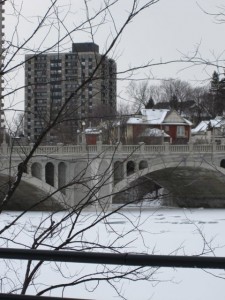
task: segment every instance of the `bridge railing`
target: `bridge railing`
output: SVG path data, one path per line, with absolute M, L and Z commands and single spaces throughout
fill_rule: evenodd
M 179 152 L 183 153 L 190 152 L 191 150 L 190 146 L 188 145 L 169 145 L 169 152 L 172 152 L 179 153 L 177 152 L 181 153 Z
M 219 152 L 225 152 L 225 145 L 216 145 L 216 151 Z
M 214 153 L 217 149 L 211 144 L 201 145 L 202 144 L 198 145 L 193 145 L 193 151 L 196 152 L 213 152 L 214 150 Z
M 225 145 L 216 145 L 215 143 L 207 144 L 194 144 L 178 145 L 174 145 L 167 143 L 162 144 L 164 145 L 146 145 L 143 143 L 136 145 L 124 145 L 120 144 L 112 145 L 107 145 L 100 143 L 96 145 L 68 145 L 58 144 L 54 146 L 39 146 L 36 150 L 34 155 L 74 154 L 91 153 L 116 153 L 116 152 L 128 154 L 137 153 L 190 153 L 188 152 L 196 153 L 200 153 L 225 152 Z M 8 155 L 25 155 L 29 153 L 32 149 L 32 145 L 28 146 L 15 146 L 11 148 L 7 146 L 8 147 L 0 147 L 0 153 Z
M 144 152 L 152 153 L 165 152 L 165 145 L 145 145 L 144 148 Z

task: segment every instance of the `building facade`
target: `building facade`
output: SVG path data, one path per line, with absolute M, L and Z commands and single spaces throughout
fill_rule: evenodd
M 214 143 L 218 145 L 225 145 L 225 117 L 223 116 L 218 116 L 213 119 L 202 121 L 194 128 L 192 130 L 192 142 L 198 144 L 207 144 Z
M 46 127 L 50 125 L 57 118 L 55 129 L 50 131 L 46 136 L 46 142 L 61 142 L 76 143 L 77 139 L 77 133 L 84 129 L 82 124 L 89 126 L 92 122 L 94 126 L 104 113 L 115 114 L 116 110 L 116 64 L 114 60 L 100 54 L 98 45 L 91 43 L 74 43 L 72 46 L 72 51 L 68 53 L 50 53 L 34 55 L 30 54 L 25 56 L 25 135 L 32 143 L 36 140 Z M 60 118 L 57 117 L 60 111 Z
M 0 124 L 1 132 L 4 127 L 5 123 L 4 122 L 4 113 L 3 106 L 4 108 L 3 95 L 3 89 L 4 91 L 3 85 L 4 81 L 2 76 L 2 72 L 4 65 L 4 45 L 3 47 L 4 41 L 4 11 L 5 13 L 4 6 L 4 2 L 1 1 L 0 6 L 0 64 L 1 68 L 0 83 Z

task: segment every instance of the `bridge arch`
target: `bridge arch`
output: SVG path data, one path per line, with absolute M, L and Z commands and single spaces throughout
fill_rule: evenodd
M 113 190 L 118 196 L 120 192 L 125 195 L 128 191 L 129 193 L 127 200 L 131 199 L 132 193 L 135 194 L 135 199 L 142 199 L 145 194 L 152 192 L 147 188 L 154 184 L 163 187 L 167 192 L 168 190 L 166 202 L 181 206 L 198 207 L 224 207 L 225 203 L 225 182 L 224 178 L 221 174 L 225 175 L 225 170 L 223 167 L 219 167 L 220 162 L 216 165 L 207 161 L 203 161 L 200 157 L 199 161 L 193 160 L 190 156 L 190 159 L 179 160 L 179 157 L 174 157 L 172 161 L 166 162 L 157 158 L 155 159 L 151 159 L 151 163 L 147 168 L 137 171 L 116 184 Z M 118 197 L 114 197 L 114 201 L 117 201 Z
M 144 170 L 142 169 L 148 168 L 148 164 L 147 160 L 141 160 L 139 163 L 139 170 Z
M 220 166 L 221 168 L 225 168 L 225 159 L 222 159 L 220 163 Z
M 186 167 L 191 167 L 195 168 L 200 167 L 204 169 L 214 171 L 218 171 L 224 174 L 225 176 L 225 171 L 223 167 L 218 167 L 203 161 L 201 161 L 197 164 L 196 162 L 192 161 L 184 161 L 182 162 L 178 160 L 171 161 L 166 163 L 163 161 L 156 159 L 155 162 L 152 158 L 151 162 L 151 166 L 149 163 L 148 168 L 140 169 L 137 171 L 132 173 L 114 186 L 122 186 L 126 185 L 127 182 L 131 182 L 141 177 L 154 172 L 156 171 L 163 170 L 169 168 Z
M 42 180 L 42 165 L 40 163 L 36 162 L 32 164 L 31 167 L 31 175 L 36 178 Z
M 52 162 L 48 162 L 45 166 L 45 179 L 46 183 L 54 187 L 54 176 L 55 168 L 53 163 Z
M 126 169 L 127 171 L 127 176 L 129 176 L 135 173 L 135 162 L 131 160 L 130 159 L 127 163 Z

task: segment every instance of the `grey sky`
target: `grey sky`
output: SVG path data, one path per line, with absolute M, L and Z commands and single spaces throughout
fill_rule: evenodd
M 225 46 L 223 37 L 225 24 L 217 24 L 212 16 L 208 15 L 202 11 L 202 9 L 214 13 L 219 12 L 222 4 L 222 0 L 160 0 L 160 1 L 138 15 L 125 31 L 116 48 L 115 52 L 110 54 L 117 60 L 118 71 L 126 69 L 130 66 L 137 66 L 150 61 L 154 63 L 161 61 L 177 60 L 186 55 L 192 56 L 198 45 L 201 56 L 206 59 L 215 60 L 223 58 Z M 204 66 L 187 68 L 188 64 L 175 63 L 167 65 L 146 69 L 135 73 L 135 78 L 146 78 L 159 79 L 172 77 L 189 81 L 194 85 L 202 83 L 198 80 L 209 79 L 212 73 L 215 68 L 209 68 L 205 69 Z M 35 25 L 36 16 L 41 16 L 45 12 L 51 1 L 45 0 L 15 0 L 18 11 L 22 4 L 21 12 L 24 17 L 19 18 L 21 23 L 17 24 L 18 34 L 20 42 L 25 39 L 32 31 Z M 66 15 L 65 21 L 65 25 L 78 24 L 79 21 L 85 18 L 84 10 L 81 9 L 83 4 L 83 0 L 58 0 L 61 6 L 59 10 Z M 110 34 L 115 32 L 111 21 L 107 18 L 107 25 L 99 27 L 95 37 L 95 41 L 100 47 L 100 51 L 104 51 L 105 46 L 110 40 Z M 129 0 L 122 0 L 117 3 L 112 11 L 117 28 L 119 28 L 119 26 L 126 15 L 126 11 L 133 1 Z M 13 33 L 17 19 L 7 14 L 5 24 L 6 39 L 10 39 L 10 35 Z M 79 32 L 71 36 L 74 42 L 81 42 L 90 41 L 90 33 Z M 43 30 L 39 36 L 30 43 L 30 47 L 37 48 L 45 35 Z M 52 33 L 43 41 L 42 48 L 43 48 L 56 38 L 57 29 Z M 92 0 L 88 2 L 92 9 L 98 9 L 100 0 Z M 63 47 L 65 52 L 70 49 L 72 41 L 68 40 Z M 123 89 L 127 82 L 119 83 L 119 89 Z M 8 9 L 9 5 L 6 5 L 6 13 L 15 13 Z M 23 52 L 17 59 L 23 61 Z M 70 1 L 72 6 L 64 6 Z M 17 40 L 16 34 L 13 43 Z M 17 83 L 15 79 L 13 84 Z

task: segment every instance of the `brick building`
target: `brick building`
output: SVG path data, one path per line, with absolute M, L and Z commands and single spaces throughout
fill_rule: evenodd
M 129 118 L 127 122 L 126 131 L 126 144 L 136 144 L 139 142 L 144 142 L 148 144 L 160 144 L 164 142 L 169 142 L 175 144 L 184 144 L 188 142 L 190 138 L 191 128 L 192 123 L 181 116 L 174 110 L 162 109 L 142 109 L 140 115 L 133 117 Z M 156 130 L 150 130 L 148 129 L 158 129 Z

